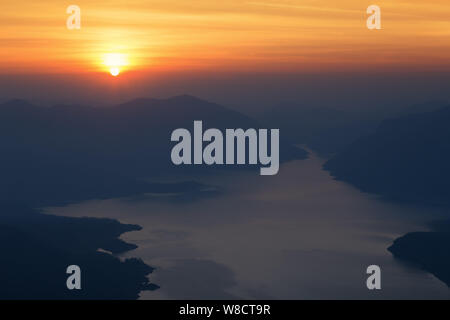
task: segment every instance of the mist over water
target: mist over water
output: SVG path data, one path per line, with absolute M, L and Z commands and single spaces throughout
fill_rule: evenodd
M 396 298 L 450 298 L 450 292 L 446 285 L 431 275 L 397 260 L 386 250 L 395 238 L 411 231 L 423 231 L 428 221 L 441 218 L 443 214 L 436 209 L 418 208 L 384 202 L 371 195 L 365 194 L 344 183 L 333 180 L 322 168 L 323 160 L 312 154 L 308 160 L 291 162 L 281 166 L 279 174 L 275 176 L 261 176 L 256 172 L 237 172 L 205 177 L 184 177 L 179 181 L 194 180 L 217 187 L 221 192 L 216 196 L 191 199 L 175 194 L 165 196 L 147 195 L 139 197 L 88 201 L 63 207 L 46 208 L 46 213 L 78 217 L 84 216 L 113 218 L 125 223 L 139 224 L 144 228 L 140 231 L 127 233 L 121 238 L 140 247 L 124 256 L 139 257 L 157 270 L 150 276 L 152 282 L 162 287 L 158 290 L 142 292 L 141 299 L 210 299 L 243 298 L 251 299 Z M 373 264 L 380 265 L 382 272 L 382 291 L 369 291 L 366 287 L 366 267 Z

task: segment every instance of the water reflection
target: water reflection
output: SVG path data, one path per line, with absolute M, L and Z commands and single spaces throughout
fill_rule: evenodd
M 449 289 L 436 278 L 415 268 L 396 261 L 386 249 L 396 237 L 415 230 L 424 230 L 424 222 L 438 217 L 441 213 L 421 208 L 414 208 L 384 202 L 340 182 L 334 181 L 321 167 L 323 161 L 313 155 L 309 160 L 286 163 L 277 176 L 260 176 L 254 172 L 243 172 L 195 179 L 200 182 L 218 187 L 212 196 L 210 192 L 192 201 L 169 201 L 149 195 L 130 199 L 115 199 L 100 201 L 89 201 L 61 208 L 48 208 L 48 212 L 60 215 L 105 217 L 116 218 L 122 222 L 140 224 L 144 230 L 125 234 L 123 239 L 136 244 L 140 247 L 126 255 L 139 257 L 157 269 L 151 276 L 153 282 L 161 286 L 160 290 L 142 293 L 141 297 L 147 299 L 172 298 L 212 299 L 231 298 L 265 299 L 354 298 L 450 298 Z M 380 265 L 382 272 L 382 291 L 367 291 L 365 269 L 370 264 Z

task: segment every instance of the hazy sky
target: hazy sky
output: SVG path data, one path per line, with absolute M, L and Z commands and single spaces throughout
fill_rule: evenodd
M 283 78 L 278 75 L 300 75 L 321 74 L 323 80 L 313 90 L 325 89 L 322 83 L 332 85 L 328 78 L 337 79 L 332 73 L 356 73 L 362 75 L 389 73 L 391 78 L 409 72 L 417 74 L 430 73 L 439 75 L 422 84 L 426 96 L 434 96 L 442 76 L 447 77 L 450 71 L 450 2 L 446 0 L 401 0 L 379 1 L 345 0 L 226 0 L 222 1 L 200 0 L 76 0 L 72 2 L 53 0 L 16 0 L 3 1 L 0 16 L 0 92 L 2 100 L 10 95 L 37 98 L 63 96 L 67 101 L 71 96 L 88 100 L 108 100 L 136 95 L 162 95 L 180 92 L 205 93 L 213 98 L 212 92 L 220 92 L 216 97 L 230 98 L 230 92 L 222 89 L 238 84 L 240 88 L 233 88 L 233 92 L 252 90 L 254 96 L 267 89 L 274 101 L 296 90 L 295 86 L 284 93 L 283 88 L 292 87 L 291 78 Z M 113 79 L 104 63 L 104 56 L 111 53 L 123 55 L 127 61 L 119 77 Z M 368 30 L 366 26 L 366 7 L 375 3 L 381 7 L 381 30 Z M 81 30 L 68 30 L 66 26 L 68 4 L 77 4 L 81 9 Z M 277 83 L 259 79 L 261 74 L 277 74 Z M 55 85 L 59 85 L 58 91 L 50 95 L 45 86 L 55 89 Z M 245 81 L 240 81 L 239 73 L 246 73 Z M 103 89 L 109 95 L 98 98 Z M 302 83 L 309 85 L 307 76 Z
M 101 69 L 102 55 L 109 52 L 118 52 L 128 55 L 131 69 L 142 70 L 162 69 L 168 70 L 213 68 L 217 69 L 256 70 L 322 71 L 332 69 L 356 70 L 371 68 L 405 68 L 417 70 L 450 67 L 450 2 L 446 0 L 403 0 L 377 1 L 382 13 L 382 30 L 371 31 L 366 28 L 366 9 L 373 1 L 351 0 L 332 1 L 328 0 L 230 0 L 222 1 L 200 0 L 152 0 L 148 1 L 126 0 L 76 0 L 72 2 L 81 8 L 81 30 L 67 30 L 66 23 L 68 2 L 51 0 L 17 0 L 3 2 L 0 23 L 1 43 L 0 69 L 4 72 L 81 72 Z

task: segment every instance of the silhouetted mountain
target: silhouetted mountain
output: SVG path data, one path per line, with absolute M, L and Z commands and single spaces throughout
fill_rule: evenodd
M 75 298 L 92 299 L 136 299 L 140 290 L 152 290 L 158 288 L 146 278 L 153 269 L 139 260 L 129 259 L 122 261 L 111 255 L 96 250 L 100 248 L 116 254 L 136 247 L 117 239 L 123 232 L 138 230 L 138 226 L 123 225 L 115 221 L 105 219 L 65 218 L 41 214 L 30 208 L 64 204 L 91 199 L 98 199 L 157 193 L 170 195 L 170 201 L 189 201 L 200 196 L 208 196 L 218 192 L 196 182 L 170 183 L 150 183 L 142 178 L 168 174 L 175 168 L 170 159 L 170 152 L 173 144 L 170 140 L 171 132 L 178 127 L 191 128 L 194 120 L 202 120 L 205 128 L 260 128 L 255 121 L 239 113 L 218 105 L 189 96 L 180 96 L 164 100 L 152 99 L 139 99 L 107 108 L 95 108 L 87 106 L 68 106 L 40 107 L 18 99 L 0 104 L 0 178 L 0 244 L 2 271 L 0 278 L 0 298 L 17 299 L 71 299 Z M 83 273 L 82 291 L 71 291 L 66 288 L 66 267 L 72 264 L 80 265 Z M 281 142 L 281 159 L 306 158 L 306 152 Z
M 450 251 L 448 248 L 450 241 L 450 223 L 440 221 L 433 224 L 434 232 L 417 232 L 409 233 L 395 240 L 393 244 L 388 249 L 394 256 L 400 259 L 408 261 L 416 264 L 426 271 L 431 273 L 450 287 Z
M 414 114 L 395 119 L 387 120 L 382 123 L 374 134 L 360 139 L 328 161 L 323 167 L 338 179 L 352 183 L 363 191 L 376 193 L 391 199 L 413 202 L 422 202 L 438 204 L 449 204 L 450 196 L 450 146 L 449 142 L 450 136 L 450 106 L 433 112 Z
M 262 121 L 274 127 L 279 127 L 289 141 L 296 144 L 305 144 L 313 150 L 323 155 L 327 156 L 341 150 L 361 136 L 365 135 L 374 130 L 381 120 L 381 116 L 360 113 L 325 107 L 308 107 L 292 103 L 284 103 L 269 110 L 261 116 Z
M 397 116 L 401 116 L 410 114 L 421 113 L 436 111 L 445 107 L 449 105 L 449 102 L 444 100 L 431 100 L 433 101 L 429 101 L 412 105 L 405 108 L 404 108 L 397 113 Z
M 135 225 L 125 225 L 110 219 L 76 218 L 59 217 L 50 215 L 43 215 L 25 207 L 2 205 L 0 209 L 0 243 L 2 272 L 0 274 L 0 299 L 138 299 L 138 293 L 143 290 L 154 290 L 159 287 L 150 283 L 147 276 L 154 270 L 138 259 L 127 259 L 123 261 L 107 253 L 98 252 L 99 248 L 115 253 L 120 253 L 137 247 L 118 239 L 122 233 L 141 229 Z M 66 271 L 68 266 L 75 264 L 81 267 L 81 290 L 67 290 L 66 283 L 67 276 Z
M 19 100 L 8 102 L 0 106 L 0 125 L 1 131 L 0 146 L 8 158 L 3 160 L 15 167 L 17 159 L 51 168 L 60 165 L 62 171 L 68 168 L 79 168 L 95 170 L 97 176 L 103 174 L 109 176 L 113 174 L 126 177 L 147 177 L 164 174 L 171 170 L 176 170 L 170 159 L 170 152 L 173 144 L 170 140 L 171 132 L 177 128 L 193 128 L 193 120 L 203 120 L 204 130 L 210 127 L 222 129 L 229 128 L 257 128 L 261 127 L 257 122 L 244 115 L 216 104 L 207 102 L 194 97 L 185 95 L 163 100 L 155 99 L 137 99 L 120 105 L 107 108 L 77 107 L 72 106 L 45 108 L 33 106 Z M 302 150 L 289 145 L 281 139 L 280 160 L 284 161 L 306 157 L 306 153 Z M 191 170 L 205 172 L 206 168 L 191 167 L 183 167 L 183 172 Z
M 194 120 L 203 120 L 204 127 L 213 127 L 222 129 L 238 127 L 247 128 L 258 128 L 259 124 L 246 116 L 218 105 L 185 95 L 164 100 L 152 99 L 137 99 L 120 105 L 107 108 L 99 108 L 75 106 L 61 106 L 48 108 L 35 106 L 21 100 L 15 100 L 0 105 L 0 146 L 2 153 L 0 172 L 2 179 L 0 183 L 0 202 L 25 202 L 35 205 L 55 204 L 67 201 L 79 201 L 84 199 L 126 196 L 145 191 L 150 185 L 137 179 L 165 174 L 177 170 L 206 172 L 206 167 L 199 168 L 194 166 L 178 168 L 171 163 L 170 154 L 173 144 L 170 140 L 171 132 L 178 127 L 191 128 Z M 280 159 L 305 158 L 306 152 L 282 142 Z

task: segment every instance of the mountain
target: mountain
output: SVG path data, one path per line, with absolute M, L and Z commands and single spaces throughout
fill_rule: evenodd
M 431 224 L 431 232 L 415 232 L 409 233 L 395 240 L 393 244 L 388 249 L 395 257 L 417 265 L 426 271 L 431 273 L 450 287 L 450 250 L 447 249 L 450 242 L 450 221 L 437 221 Z
M 448 205 L 450 201 L 450 142 L 450 106 L 431 112 L 417 113 L 383 121 L 375 133 L 359 139 L 327 162 L 324 166 L 336 179 L 348 182 L 367 192 L 375 193 L 390 199 L 404 201 Z
M 147 178 L 173 173 L 176 168 L 170 161 L 170 151 L 173 144 L 170 140 L 171 132 L 178 127 L 191 128 L 194 120 L 203 120 L 204 127 L 227 128 L 259 128 L 258 124 L 247 116 L 221 106 L 190 96 L 180 96 L 168 99 L 138 99 L 122 104 L 105 108 L 96 108 L 88 106 L 67 106 L 41 107 L 19 99 L 8 101 L 0 105 L 0 244 L 2 271 L 0 278 L 0 299 L 137 299 L 140 291 L 158 289 L 157 285 L 151 284 L 147 277 L 153 269 L 137 259 L 121 260 L 110 254 L 98 251 L 99 248 L 114 253 L 121 253 L 136 247 L 119 239 L 122 233 L 140 229 L 139 226 L 123 225 L 116 221 L 105 219 L 69 218 L 41 214 L 36 208 L 59 205 L 87 200 L 130 196 L 149 193 L 181 194 L 173 201 L 189 201 L 199 196 L 210 195 L 216 193 L 195 182 L 169 183 L 149 183 Z M 65 285 L 67 277 L 66 268 L 73 263 L 81 265 L 83 276 L 82 291 L 68 291 Z M 301 159 L 306 157 L 306 152 L 280 140 L 281 160 Z M 29 269 L 31 260 L 33 268 Z
M 412 233 L 409 233 L 395 240 L 392 246 L 387 249 L 397 258 L 413 263 L 417 265 L 426 271 L 429 272 L 445 283 L 450 287 L 450 254 L 448 248 L 450 241 L 450 232 L 443 233 L 435 232 L 416 232 Z
M 345 181 L 354 185 L 364 191 L 377 194 L 387 199 L 418 204 L 427 204 L 448 206 L 450 202 L 450 169 L 448 165 L 450 161 L 450 106 L 436 109 L 439 102 L 428 105 L 420 104 L 404 110 L 403 114 L 397 118 L 383 121 L 374 133 L 359 139 L 325 163 L 324 168 L 330 172 L 336 179 Z M 448 246 L 450 239 L 450 225 L 447 221 L 433 224 L 431 232 L 412 232 L 398 238 L 388 249 L 396 258 L 413 263 L 436 276 L 436 277 L 450 286 L 450 257 Z M 419 112 L 422 110 L 432 110 L 429 112 Z
M 229 128 L 258 128 L 262 127 L 256 121 L 236 111 L 187 95 L 164 99 L 138 99 L 122 104 L 105 108 L 99 108 L 76 106 L 61 106 L 46 108 L 31 105 L 24 101 L 17 100 L 0 105 L 0 147 L 8 157 L 3 160 L 15 165 L 17 158 L 23 159 L 45 166 L 48 162 L 50 167 L 55 167 L 55 163 L 66 167 L 88 168 L 99 173 L 114 174 L 133 178 L 160 175 L 176 169 L 170 159 L 170 152 L 173 144 L 170 140 L 171 131 L 178 128 L 192 128 L 194 120 L 202 120 L 205 129 L 211 127 L 222 129 Z M 306 152 L 290 145 L 283 140 L 283 133 L 281 133 L 280 150 L 280 161 L 306 158 Z M 183 171 L 194 170 L 205 172 L 206 168 L 191 167 L 183 167 Z
M 211 168 L 192 166 L 177 167 L 170 161 L 170 152 L 174 144 L 170 140 L 171 132 L 177 128 L 192 128 L 194 120 L 203 120 L 204 127 L 224 128 L 261 128 L 258 123 L 245 115 L 224 107 L 187 95 L 164 99 L 138 99 L 115 106 L 100 108 L 85 106 L 69 106 L 39 107 L 22 100 L 13 100 L 0 105 L 0 146 L 2 153 L 0 172 L 2 179 L 0 183 L 0 201 L 30 201 L 34 199 L 40 205 L 48 203 L 47 198 L 53 204 L 63 201 L 78 201 L 88 198 L 99 198 L 125 196 L 138 193 L 149 187 L 143 178 L 191 170 L 200 173 L 209 172 Z M 306 157 L 306 152 L 280 140 L 280 160 L 302 159 Z
M 154 270 L 139 259 L 129 259 L 121 260 L 110 254 L 98 251 L 99 247 L 114 253 L 121 253 L 136 247 L 117 238 L 123 233 L 141 229 L 135 225 L 125 225 L 113 220 L 105 219 L 81 218 L 72 218 L 43 215 L 29 209 L 2 205 L 0 209 L 1 213 L 0 228 L 0 243 L 2 272 L 0 274 L 0 299 L 137 299 L 140 291 L 145 290 L 154 290 L 159 287 L 149 282 L 148 276 Z M 82 271 L 82 290 L 68 290 L 65 285 L 67 277 L 66 270 L 68 266 L 74 264 L 79 265 Z
M 421 113 L 436 111 L 445 107 L 449 105 L 449 102 L 445 100 L 431 100 L 424 102 L 415 104 L 402 109 L 397 112 L 397 116 L 401 116 L 410 114 Z
M 365 135 L 374 130 L 381 120 L 381 117 L 373 114 L 358 113 L 354 111 L 347 111 L 335 108 L 325 107 L 311 107 L 305 106 L 295 103 L 284 103 L 270 109 L 259 117 L 264 122 L 280 128 L 290 142 L 297 144 L 304 144 L 316 152 L 324 156 L 328 156 L 341 150 L 361 136 Z

